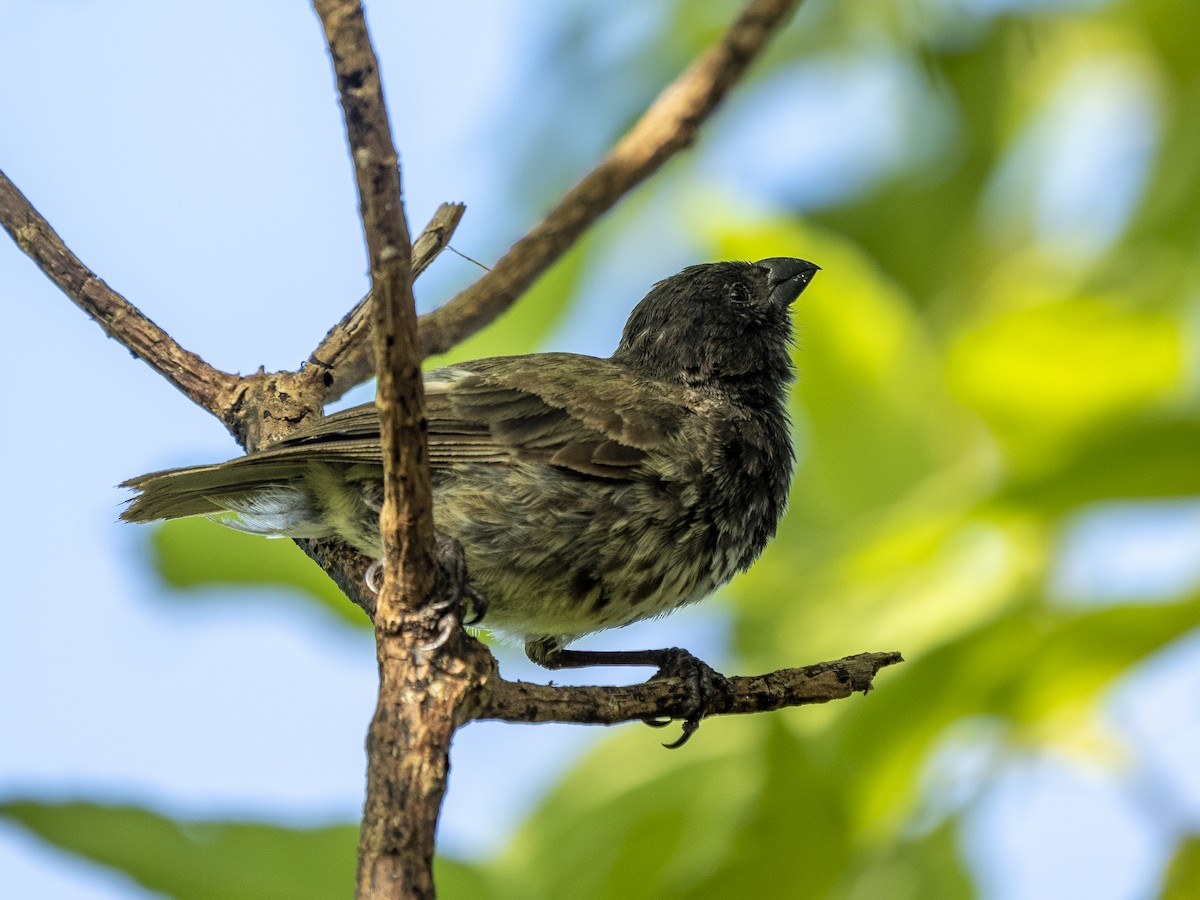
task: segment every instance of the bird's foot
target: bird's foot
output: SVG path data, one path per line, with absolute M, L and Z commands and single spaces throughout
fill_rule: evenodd
M 688 687 L 689 697 L 683 720 L 682 733 L 678 739 L 663 746 L 669 749 L 676 749 L 683 746 L 698 729 L 703 718 L 720 710 L 732 691 L 730 680 L 684 648 L 670 648 L 662 651 L 662 658 L 658 671 L 650 680 L 678 678 Z M 648 719 L 643 721 L 654 727 L 663 727 L 673 720 Z
M 443 610 L 459 607 L 463 624 L 469 626 L 481 623 L 488 609 L 488 599 L 470 583 L 470 577 L 462 545 L 454 538 L 442 532 L 435 532 L 435 558 L 437 570 L 431 605 L 434 609 Z
M 463 607 L 463 624 L 469 626 L 477 625 L 481 622 L 488 608 L 488 599 L 471 584 L 461 544 L 448 535 L 437 531 L 435 538 L 435 560 L 437 567 L 435 584 L 428 607 L 436 611 L 445 611 L 461 603 Z M 364 574 L 365 585 L 371 593 L 378 594 L 382 587 L 384 559 L 377 559 L 370 564 Z
M 653 666 L 658 670 L 650 680 L 678 678 L 688 687 L 688 699 L 683 712 L 683 731 L 679 739 L 663 746 L 673 749 L 683 746 L 697 729 L 704 717 L 727 709 L 732 690 L 729 680 L 688 651 L 680 648 L 637 651 L 600 651 L 563 649 L 559 639 L 548 637 L 528 641 L 525 648 L 527 656 L 536 663 L 552 670 L 591 666 Z M 672 718 L 642 720 L 656 728 L 671 724 Z
M 488 608 L 487 597 L 471 585 L 464 552 L 460 543 L 454 538 L 442 532 L 435 532 L 435 552 L 436 574 L 435 583 L 426 611 L 437 616 L 438 632 L 434 640 L 422 646 L 422 650 L 430 652 L 444 646 L 460 625 L 475 625 L 481 622 Z
M 459 624 L 470 626 L 481 623 L 488 607 L 487 597 L 471 585 L 464 553 L 461 544 L 454 538 L 441 532 L 435 532 L 435 583 L 425 610 L 437 618 L 437 634 L 433 641 L 420 646 L 422 650 L 431 651 L 444 645 Z M 375 561 L 366 569 L 364 580 L 368 589 L 377 595 L 382 586 L 384 561 L 380 559 Z

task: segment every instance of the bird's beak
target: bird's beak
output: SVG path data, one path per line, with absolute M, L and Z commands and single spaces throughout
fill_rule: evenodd
M 762 259 L 754 264 L 767 270 L 771 304 L 781 308 L 787 307 L 800 295 L 810 282 L 820 267 L 806 260 L 784 257 Z

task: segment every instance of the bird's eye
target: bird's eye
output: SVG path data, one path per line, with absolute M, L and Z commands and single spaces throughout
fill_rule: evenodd
M 744 304 L 750 302 L 750 292 L 747 286 L 739 282 L 735 282 L 729 286 L 729 296 L 731 301 L 735 303 Z

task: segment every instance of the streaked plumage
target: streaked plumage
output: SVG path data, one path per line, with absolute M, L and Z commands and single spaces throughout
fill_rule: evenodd
M 692 267 L 656 285 L 629 318 L 617 351 L 608 359 L 561 353 L 482 359 L 434 370 L 425 379 L 435 526 L 463 544 L 472 583 L 489 601 L 485 627 L 522 638 L 531 656 L 538 660 L 583 634 L 654 616 L 701 598 L 753 563 L 773 534 L 786 502 L 793 460 L 784 400 L 791 379 L 789 306 L 817 269 L 801 260 L 773 259 L 755 263 L 717 263 Z M 270 448 L 226 463 L 149 474 L 125 483 L 140 492 L 121 516 L 129 522 L 205 514 L 247 532 L 342 539 L 369 556 L 381 556 L 378 521 L 381 469 L 377 415 L 371 404 L 331 415 Z

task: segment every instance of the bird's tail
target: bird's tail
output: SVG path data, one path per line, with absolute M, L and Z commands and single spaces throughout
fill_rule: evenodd
M 195 516 L 217 517 L 222 523 L 258 533 L 292 534 L 301 523 L 313 520 L 313 499 L 301 482 L 306 471 L 305 461 L 293 459 L 261 459 L 251 455 L 220 464 L 180 468 L 147 474 L 128 480 L 119 486 L 139 491 L 119 517 L 125 521 L 138 523 Z

